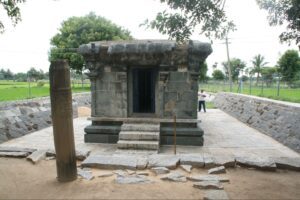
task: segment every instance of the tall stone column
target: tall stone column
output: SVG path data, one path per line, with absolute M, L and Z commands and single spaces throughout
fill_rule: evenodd
M 72 110 L 72 97 L 70 83 L 70 70 L 66 60 L 58 60 L 51 63 L 49 72 L 50 80 L 50 86 L 51 108 L 53 127 L 54 140 L 56 153 L 57 179 L 61 182 L 65 182 L 74 180 L 77 178 L 76 157 L 75 149 L 74 136 Z

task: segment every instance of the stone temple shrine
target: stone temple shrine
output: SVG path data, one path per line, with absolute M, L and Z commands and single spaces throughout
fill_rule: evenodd
M 92 121 L 91 125 L 85 128 L 85 142 L 98 143 L 117 143 L 119 149 L 139 149 L 158 150 L 160 145 L 169 145 L 174 143 L 174 117 L 176 114 L 176 143 L 179 145 L 190 145 L 199 146 L 203 145 L 203 131 L 197 121 L 198 81 L 200 66 L 212 51 L 211 45 L 207 43 L 202 43 L 198 41 L 190 41 L 183 44 L 179 44 L 174 41 L 164 40 L 133 40 L 131 41 L 117 41 L 93 42 L 80 46 L 78 51 L 85 59 L 86 67 L 89 71 L 88 75 L 91 82 L 91 100 L 92 112 L 90 120 Z

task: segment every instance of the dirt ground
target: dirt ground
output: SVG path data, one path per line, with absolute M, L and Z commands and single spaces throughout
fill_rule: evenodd
M 127 185 L 114 183 L 115 175 L 110 177 L 102 178 L 97 177 L 97 174 L 110 171 L 108 170 L 93 169 L 94 179 L 90 181 L 79 178 L 75 181 L 68 183 L 60 183 L 56 181 L 56 171 L 55 160 L 47 161 L 42 161 L 35 165 L 24 159 L 0 158 L 0 199 L 202 199 L 204 191 L 192 187 L 193 182 L 177 183 L 162 181 L 151 172 L 149 178 L 155 182 L 148 184 L 141 184 Z M 276 172 L 264 172 L 255 170 L 240 168 L 228 169 L 226 176 L 230 178 L 230 183 L 224 183 L 225 190 L 231 199 L 300 199 L 300 172 L 286 171 L 280 170 Z M 204 169 L 193 169 L 192 174 L 205 174 L 208 172 Z
M 78 107 L 78 117 L 87 117 L 91 116 L 91 108 L 82 106 L 83 107 Z

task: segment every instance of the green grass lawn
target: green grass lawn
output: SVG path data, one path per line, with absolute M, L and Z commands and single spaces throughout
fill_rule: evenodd
M 43 86 L 42 87 L 38 87 L 36 82 L 31 83 L 31 92 L 29 92 L 29 86 L 27 82 L 20 82 L 4 81 L 0 81 L 0 101 L 4 101 L 19 100 L 31 98 L 41 97 L 48 96 L 50 95 L 49 88 L 49 84 L 47 83 Z M 86 85 L 82 88 L 80 84 L 75 84 L 72 88 L 72 92 L 85 92 L 90 91 L 90 87 Z
M 213 102 L 207 102 L 206 100 L 205 105 L 206 103 L 206 109 L 216 109 L 216 107 Z
M 29 87 L 27 82 L 0 81 L 0 101 L 4 101 L 19 100 L 31 98 L 49 96 L 49 85 L 47 82 L 43 87 L 38 87 L 36 82 L 31 83 L 31 94 L 29 94 Z M 265 87 L 262 91 L 261 87 L 255 87 L 253 86 L 251 90 L 251 95 L 259 96 L 274 99 L 280 100 L 300 103 L 300 89 L 298 88 L 294 89 L 290 88 L 281 88 L 280 91 L 279 96 L 277 96 L 277 88 L 267 88 Z M 228 85 L 216 84 L 200 84 L 200 89 L 203 89 L 209 92 L 218 92 L 222 91 L 229 92 L 229 88 Z M 81 84 L 76 84 L 72 86 L 72 92 L 76 93 L 79 92 L 86 92 L 90 91 L 90 87 L 87 84 L 82 88 Z M 250 89 L 249 85 L 245 84 L 243 90 L 243 94 L 250 94 Z M 214 104 L 207 102 L 207 108 L 214 108 Z M 237 92 L 238 88 L 235 84 L 233 87 L 233 92 Z
M 273 99 L 285 101 L 300 103 L 300 88 L 280 88 L 279 92 L 279 96 L 277 96 L 277 88 L 275 87 L 270 88 L 264 87 L 262 91 L 262 88 L 260 87 L 251 86 L 251 93 L 250 90 L 250 86 L 248 85 L 244 85 L 243 89 L 242 94 L 245 94 L 257 96 Z M 206 90 L 205 91 L 217 93 L 215 92 L 229 92 L 230 90 L 228 85 L 216 84 L 200 84 L 199 88 Z M 238 86 L 234 84 L 232 92 L 237 93 L 238 91 Z

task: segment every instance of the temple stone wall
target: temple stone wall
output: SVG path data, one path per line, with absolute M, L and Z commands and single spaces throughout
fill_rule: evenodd
M 0 103 L 0 143 L 4 142 L 10 139 L 16 138 L 41 129 L 48 127 L 52 125 L 51 112 L 50 98 L 48 97 L 34 99 Z M 90 106 L 90 93 L 74 94 L 73 97 L 73 116 L 75 119 L 78 115 L 78 106 Z
M 169 118 L 173 118 L 173 112 L 176 112 L 177 117 L 183 119 L 193 119 L 197 118 L 197 95 L 198 87 L 197 80 L 192 80 L 191 76 L 189 72 L 170 72 L 169 79 L 166 84 L 163 100 L 164 108 L 163 106 L 164 113 L 164 117 Z
M 273 100 L 257 97 L 252 96 L 228 93 L 218 93 L 215 98 L 214 102 L 217 107 L 222 110 L 241 121 L 254 128 L 262 132 L 294 150 L 300 153 L 300 104 L 295 103 L 291 103 Z
M 127 117 L 127 72 L 103 72 L 100 78 L 91 80 L 93 89 L 92 89 L 94 101 L 98 103 L 92 104 L 92 116 L 111 117 Z

